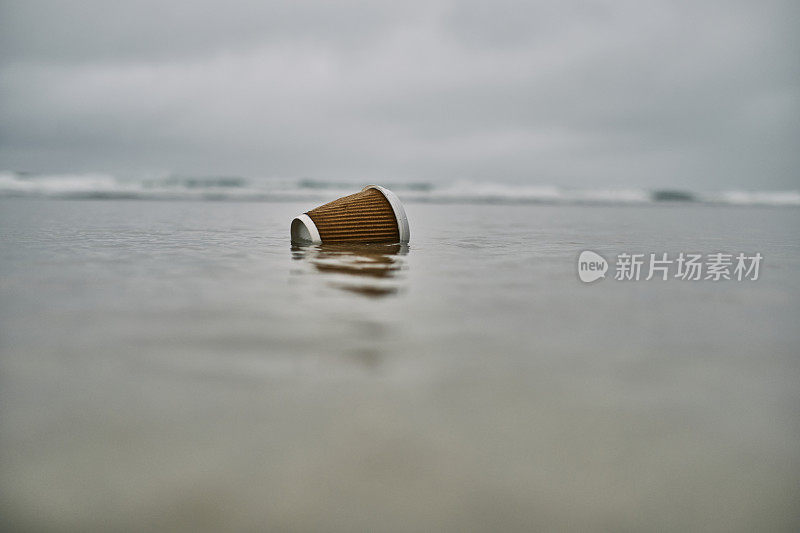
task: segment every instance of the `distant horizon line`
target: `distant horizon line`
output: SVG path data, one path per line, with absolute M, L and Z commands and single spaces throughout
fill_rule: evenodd
M 157 177 L 122 178 L 108 173 L 43 173 L 0 171 L 0 197 L 32 197 L 62 199 L 202 200 L 233 201 L 266 201 L 279 202 L 315 200 L 328 200 L 356 192 L 369 183 L 359 180 L 334 180 L 299 178 L 253 178 L 231 175 L 215 175 L 196 176 L 173 174 Z M 674 187 L 651 188 L 639 187 L 569 187 L 546 184 L 461 179 L 457 180 L 421 181 L 370 180 L 395 191 L 404 201 L 432 203 L 529 204 L 612 204 L 639 205 L 672 202 L 718 205 L 800 206 L 800 190 L 758 190 L 728 189 L 700 191 Z
M 174 184 L 182 182 L 189 183 L 214 183 L 223 184 L 227 182 L 240 186 L 245 183 L 268 181 L 290 183 L 294 183 L 303 188 L 325 188 L 348 187 L 377 182 L 393 185 L 399 189 L 430 190 L 442 186 L 465 185 L 494 185 L 521 188 L 555 188 L 566 191 L 593 190 L 605 190 L 612 191 L 635 190 L 653 192 L 700 193 L 731 192 L 789 192 L 800 191 L 800 185 L 786 188 L 730 187 L 704 188 L 694 188 L 668 185 L 646 186 L 637 186 L 625 185 L 588 187 L 584 186 L 562 185 L 546 181 L 523 181 L 519 179 L 498 177 L 488 178 L 433 178 L 429 179 L 409 178 L 329 178 L 304 175 L 290 175 L 225 172 L 207 172 L 200 173 L 173 171 L 122 171 L 94 170 L 68 171 L 38 171 L 0 168 L 0 176 L 10 174 L 23 179 L 65 179 L 90 178 L 111 179 L 120 182 L 136 182 Z

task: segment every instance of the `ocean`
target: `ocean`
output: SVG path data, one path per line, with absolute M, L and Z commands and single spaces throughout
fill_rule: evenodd
M 69 199 L 124 199 L 301 202 L 325 202 L 351 193 L 366 184 L 351 181 L 341 182 L 291 178 L 264 177 L 255 179 L 238 176 L 184 176 L 178 175 L 122 176 L 100 173 L 66 174 L 41 174 L 0 170 L 0 197 L 23 197 Z M 740 190 L 695 191 L 676 189 L 567 188 L 545 185 L 526 185 L 493 181 L 460 180 L 447 182 L 421 182 L 379 183 L 401 195 L 405 201 L 434 203 L 521 204 L 640 205 L 661 202 L 687 202 L 724 205 L 800 206 L 800 190 Z
M 396 186 L 412 226 L 410 245 L 292 247 L 288 239 L 291 217 L 353 190 L 352 185 L 298 181 L 259 186 L 239 178 L 172 178 L 154 183 L 82 176 L 70 180 L 6 173 L 0 177 L 0 518 L 8 529 L 37 531 L 220 530 L 326 531 L 528 531 L 535 530 L 670 531 L 794 531 L 800 526 L 800 216 L 796 192 L 581 191 L 491 184 Z M 762 255 L 757 279 L 683 280 L 670 271 L 667 279 L 614 279 L 621 254 Z M 578 276 L 578 256 L 588 249 L 610 262 L 605 278 L 584 284 Z

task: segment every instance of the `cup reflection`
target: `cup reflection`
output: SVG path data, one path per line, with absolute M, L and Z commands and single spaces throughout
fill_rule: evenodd
M 308 263 L 312 268 L 312 272 L 324 276 L 328 285 L 350 293 L 371 298 L 380 298 L 398 294 L 400 290 L 401 272 L 406 268 L 404 256 L 408 254 L 408 244 L 321 244 L 319 245 L 292 245 L 292 259 Z

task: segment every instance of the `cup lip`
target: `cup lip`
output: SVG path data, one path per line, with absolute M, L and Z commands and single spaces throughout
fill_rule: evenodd
M 378 185 L 371 184 L 366 186 L 362 190 L 362 192 L 371 189 L 376 189 L 382 193 L 389 202 L 393 211 L 397 222 L 400 242 L 404 244 L 408 243 L 410 239 L 410 232 L 407 215 L 402 204 L 397 196 L 390 190 Z
M 308 231 L 311 238 L 311 244 L 321 244 L 322 242 L 319 232 L 315 224 L 311 218 L 305 213 L 297 216 L 293 219 L 293 223 L 295 220 L 301 222 L 305 226 Z M 291 234 L 292 241 L 295 241 L 295 235 Z

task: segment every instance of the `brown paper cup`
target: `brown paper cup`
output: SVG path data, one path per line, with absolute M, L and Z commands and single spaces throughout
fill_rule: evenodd
M 323 205 L 294 218 L 291 224 L 291 241 L 296 244 L 311 243 L 409 243 L 410 234 L 407 217 L 403 207 L 396 195 L 387 189 L 376 185 L 369 185 L 357 193 L 343 197 Z

